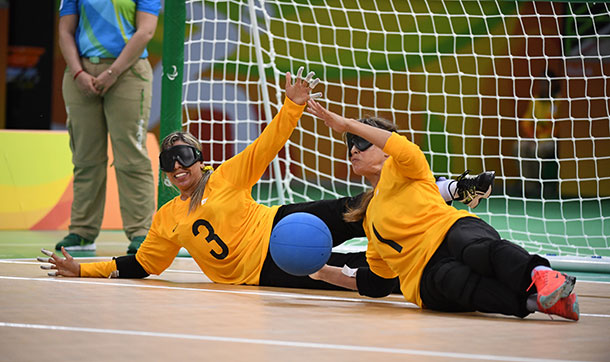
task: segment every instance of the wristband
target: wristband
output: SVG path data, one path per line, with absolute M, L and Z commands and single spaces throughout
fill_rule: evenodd
M 75 73 L 74 77 L 73 75 L 73 80 L 75 80 L 78 76 L 79 75 L 85 70 L 82 69 Z

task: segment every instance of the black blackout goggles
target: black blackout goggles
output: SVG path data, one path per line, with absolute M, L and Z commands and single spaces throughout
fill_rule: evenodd
M 177 145 L 172 147 L 161 152 L 159 156 L 160 166 L 161 170 L 166 172 L 170 172 L 174 171 L 175 160 L 177 161 L 184 167 L 190 167 L 198 161 L 203 161 L 201 152 L 194 147 L 189 145 Z
M 351 150 L 354 145 L 358 150 L 363 151 L 367 150 L 368 148 L 372 146 L 372 143 L 361 137 L 350 133 L 346 133 L 345 136 L 349 156 L 351 157 Z

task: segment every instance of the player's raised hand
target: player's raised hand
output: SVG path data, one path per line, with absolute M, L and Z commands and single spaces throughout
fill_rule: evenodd
M 322 119 L 327 126 L 340 133 L 347 132 L 348 123 L 353 120 L 344 117 L 340 115 L 328 110 L 311 98 L 308 102 L 308 112 L 318 118 Z
M 47 258 L 43 257 L 38 257 L 37 260 L 43 263 L 49 263 L 41 265 L 41 269 L 48 270 L 55 270 L 48 273 L 49 276 L 80 277 L 80 264 L 74 260 L 74 259 L 62 246 L 61 250 L 65 258 L 61 258 L 50 251 L 45 249 L 41 249 L 41 252 L 47 256 Z
M 312 70 L 303 80 L 302 77 L 304 67 L 300 67 L 297 72 L 294 81 L 290 72 L 286 72 L 286 81 L 285 86 L 286 96 L 296 104 L 303 105 L 310 99 L 321 97 L 321 93 L 310 94 L 311 90 L 320 82 L 318 78 L 313 79 L 314 73 Z

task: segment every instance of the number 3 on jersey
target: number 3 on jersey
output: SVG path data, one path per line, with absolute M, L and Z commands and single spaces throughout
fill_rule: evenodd
M 217 234 L 215 234 L 214 230 L 210 223 L 207 220 L 199 219 L 195 221 L 192 227 L 192 231 L 195 237 L 200 234 L 199 227 L 204 226 L 208 231 L 208 235 L 205 240 L 209 243 L 215 241 L 220 248 L 221 246 L 222 252 L 218 253 L 214 250 L 210 250 L 210 254 L 217 259 L 221 260 L 226 258 L 229 252 L 228 246 L 223 242 Z

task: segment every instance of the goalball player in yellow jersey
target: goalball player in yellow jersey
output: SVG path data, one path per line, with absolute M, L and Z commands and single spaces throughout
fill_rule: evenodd
M 135 255 L 122 256 L 109 261 L 79 264 L 63 249 L 65 259 L 43 250 L 51 258 L 38 258 L 53 265 L 44 268 L 58 270 L 50 274 L 64 276 L 142 278 L 152 274 L 160 274 L 171 264 L 181 247 L 185 247 L 203 272 L 214 282 L 221 283 L 320 289 L 339 289 L 340 287 L 305 276 L 296 276 L 283 272 L 269 255 L 269 239 L 273 226 L 286 215 L 297 212 L 306 212 L 317 216 L 327 224 L 331 232 L 334 246 L 352 238 L 365 236 L 361 220 L 346 222 L 343 218 L 344 212 L 358 204 L 360 196 L 268 207 L 253 201 L 250 190 L 288 139 L 301 116 L 311 90 L 318 82 L 311 73 L 303 80 L 300 68 L 293 85 L 290 73 L 286 74 L 286 99 L 283 107 L 258 138 L 244 150 L 219 166 L 215 171 L 203 165 L 200 142 L 188 132 L 175 132 L 165 137 L 161 145 L 160 166 L 171 183 L 180 190 L 180 195 L 161 207 L 155 215 L 147 237 Z M 491 191 L 493 177 L 463 177 L 457 181 L 449 181 L 446 185 L 457 188 L 446 199 L 457 198 L 473 207 L 484 194 L 469 191 L 466 187 L 482 182 L 487 193 Z M 328 264 L 337 266 L 362 267 L 367 265 L 365 252 L 344 254 L 332 253 Z
M 47 253 L 51 258 L 41 260 L 52 264 L 48 269 L 58 269 L 54 274 L 63 276 L 140 278 L 161 273 L 173 262 L 181 247 L 185 247 L 203 272 L 213 281 L 219 283 L 302 287 L 324 289 L 338 287 L 306 277 L 293 276 L 280 270 L 268 255 L 269 239 L 273 226 L 281 217 L 294 212 L 309 212 L 334 225 L 331 230 L 335 245 L 352 238 L 364 235 L 361 223 L 345 223 L 341 216 L 348 202 L 354 202 L 352 198 L 270 207 L 258 203 L 251 197 L 251 190 L 288 139 L 301 116 L 312 90 L 320 80 L 312 79 L 313 72 L 301 79 L 303 68 L 300 68 L 293 83 L 290 72 L 286 74 L 286 97 L 283 107 L 257 139 L 244 150 L 225 162 L 214 171 L 209 167 L 204 167 L 200 142 L 187 132 L 176 132 L 168 135 L 161 144 L 160 166 L 171 183 L 180 190 L 180 195 L 161 207 L 154 216 L 152 225 L 144 241 L 135 255 L 118 257 L 110 261 L 79 264 L 63 249 L 65 259 Z M 353 255 L 334 254 L 330 262 L 358 266 L 365 262 L 365 257 L 353 259 Z
M 406 300 L 425 308 L 453 312 L 476 311 L 517 316 L 522 318 L 536 311 L 558 315 L 576 321 L 579 317 L 578 300 L 573 291 L 575 278 L 551 269 L 549 261 L 501 238 L 495 229 L 472 213 L 449 207 L 439 195 L 429 166 L 424 154 L 417 145 L 397 133 L 395 125 L 379 118 L 349 119 L 329 111 L 313 100 L 308 100 L 308 111 L 322 120 L 335 131 L 345 133 L 351 163 L 355 173 L 365 177 L 374 188 L 361 205 L 346 214 L 346 220 L 359 219 L 364 215 L 364 228 L 369 241 L 366 255 L 369 267 L 361 267 L 354 272 L 327 265 L 310 277 L 358 291 L 362 294 L 377 297 L 388 295 L 393 289 L 391 282 L 398 275 L 402 293 Z M 371 285 L 377 289 L 371 292 Z

